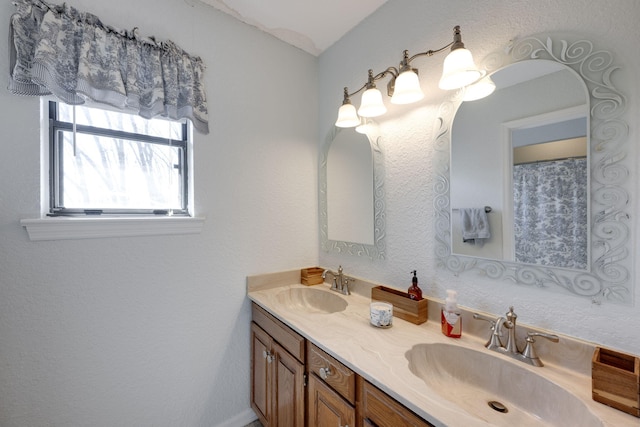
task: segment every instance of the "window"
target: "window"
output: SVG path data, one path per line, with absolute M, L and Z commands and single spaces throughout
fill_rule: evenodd
M 166 215 L 189 215 L 188 202 L 189 129 L 186 121 L 173 121 L 162 119 L 147 120 L 137 115 L 86 106 L 71 106 L 64 103 L 49 101 L 50 216 L 69 215 L 141 214 Z

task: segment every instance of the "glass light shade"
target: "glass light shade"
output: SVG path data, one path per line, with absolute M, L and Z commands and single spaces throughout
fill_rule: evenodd
M 376 88 L 372 88 L 366 90 L 362 95 L 360 108 L 358 110 L 358 115 L 362 117 L 376 117 L 384 114 L 387 110 L 383 102 L 382 95 L 380 91 Z
M 355 129 L 355 131 L 361 134 L 365 134 L 366 135 L 369 130 L 370 126 L 370 125 L 367 120 L 368 119 L 363 118 L 361 122 Z
M 495 91 L 496 87 L 494 83 L 489 76 L 487 76 L 475 83 L 465 88 L 465 92 L 463 97 L 463 101 L 471 101 L 478 100 L 484 98 L 488 96 Z
M 469 85 L 482 77 L 482 72 L 476 66 L 474 62 L 470 51 L 464 48 L 459 48 L 450 52 L 445 59 L 443 67 L 443 74 L 438 86 L 444 90 L 450 90 L 457 89 Z
M 349 104 L 343 104 L 339 109 L 338 118 L 335 124 L 338 127 L 345 128 L 358 126 L 360 124 L 360 120 L 353 105 L 348 103 Z
M 407 104 L 419 101 L 425 96 L 421 89 L 418 76 L 413 70 L 408 70 L 403 72 L 396 78 L 394 92 L 390 102 L 397 104 Z

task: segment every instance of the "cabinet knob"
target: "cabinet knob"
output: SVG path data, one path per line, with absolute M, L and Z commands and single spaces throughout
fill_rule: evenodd
M 263 350 L 263 358 L 267 359 L 268 363 L 274 362 L 273 361 L 275 357 L 269 352 L 265 350 Z
M 330 376 L 332 373 L 330 369 L 331 368 L 327 368 L 321 367 L 323 368 L 319 368 L 319 376 L 324 380 L 326 380 L 328 376 Z M 347 427 L 349 426 L 344 426 Z

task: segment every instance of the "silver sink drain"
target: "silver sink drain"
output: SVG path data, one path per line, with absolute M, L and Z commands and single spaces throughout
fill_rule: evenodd
M 501 403 L 497 401 L 489 401 L 488 404 L 492 409 L 498 412 L 502 413 L 506 413 L 508 412 L 508 408 L 504 405 Z

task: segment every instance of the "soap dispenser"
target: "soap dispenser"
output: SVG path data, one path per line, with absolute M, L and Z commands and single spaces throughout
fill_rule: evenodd
M 413 270 L 411 273 L 413 274 L 412 283 L 408 290 L 408 294 L 410 299 L 415 300 L 417 301 L 422 300 L 422 292 L 418 285 L 417 272 L 417 270 Z
M 453 290 L 447 290 L 447 297 L 445 301 L 445 305 L 442 307 L 441 318 L 442 333 L 447 336 L 453 338 L 460 338 L 462 334 L 462 324 L 461 313 L 457 305 L 457 292 Z

